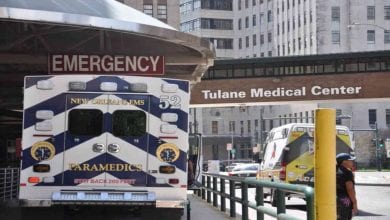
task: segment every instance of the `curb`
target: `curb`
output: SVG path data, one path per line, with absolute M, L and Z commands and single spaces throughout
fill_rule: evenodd
M 390 186 L 390 183 L 355 183 L 355 185 L 366 186 Z

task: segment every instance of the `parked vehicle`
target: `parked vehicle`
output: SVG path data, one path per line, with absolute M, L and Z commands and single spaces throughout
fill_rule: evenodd
M 228 172 L 228 176 L 246 177 L 256 177 L 256 175 L 259 170 L 260 165 L 256 163 L 252 163 L 248 164 L 240 164 L 236 166 L 233 170 Z
M 259 171 L 257 175 L 257 179 L 264 180 L 278 181 L 286 183 L 297 184 L 304 184 L 314 186 L 314 124 L 302 123 L 292 123 L 275 128 L 270 131 L 266 140 L 266 146 L 263 160 Z M 336 126 L 336 154 L 343 152 L 353 154 L 354 146 L 352 139 L 352 134 L 346 126 Z M 274 193 L 273 191 L 265 189 L 264 192 L 265 196 L 271 196 L 271 201 L 274 206 L 276 203 Z M 303 198 L 301 195 L 286 194 L 290 197 L 299 197 Z

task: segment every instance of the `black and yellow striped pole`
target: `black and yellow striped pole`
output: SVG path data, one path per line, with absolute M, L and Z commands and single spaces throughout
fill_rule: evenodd
M 336 167 L 335 169 L 336 161 L 336 123 L 335 125 L 336 117 L 335 109 L 317 109 L 315 117 L 315 161 L 314 165 L 315 181 L 315 200 L 316 220 L 327 220 L 336 219 Z

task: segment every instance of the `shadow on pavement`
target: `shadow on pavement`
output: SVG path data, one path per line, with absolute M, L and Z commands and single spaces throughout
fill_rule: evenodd
M 384 216 L 380 214 L 378 214 L 367 212 L 360 210 L 359 210 L 357 215 L 355 216 Z

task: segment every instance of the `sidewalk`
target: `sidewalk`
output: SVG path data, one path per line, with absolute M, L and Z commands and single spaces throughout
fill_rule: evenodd
M 390 186 L 390 172 L 382 172 L 376 171 L 368 172 L 370 171 L 365 172 L 361 172 L 357 171 L 356 173 L 355 171 L 355 181 L 356 185 L 371 185 L 386 186 Z

